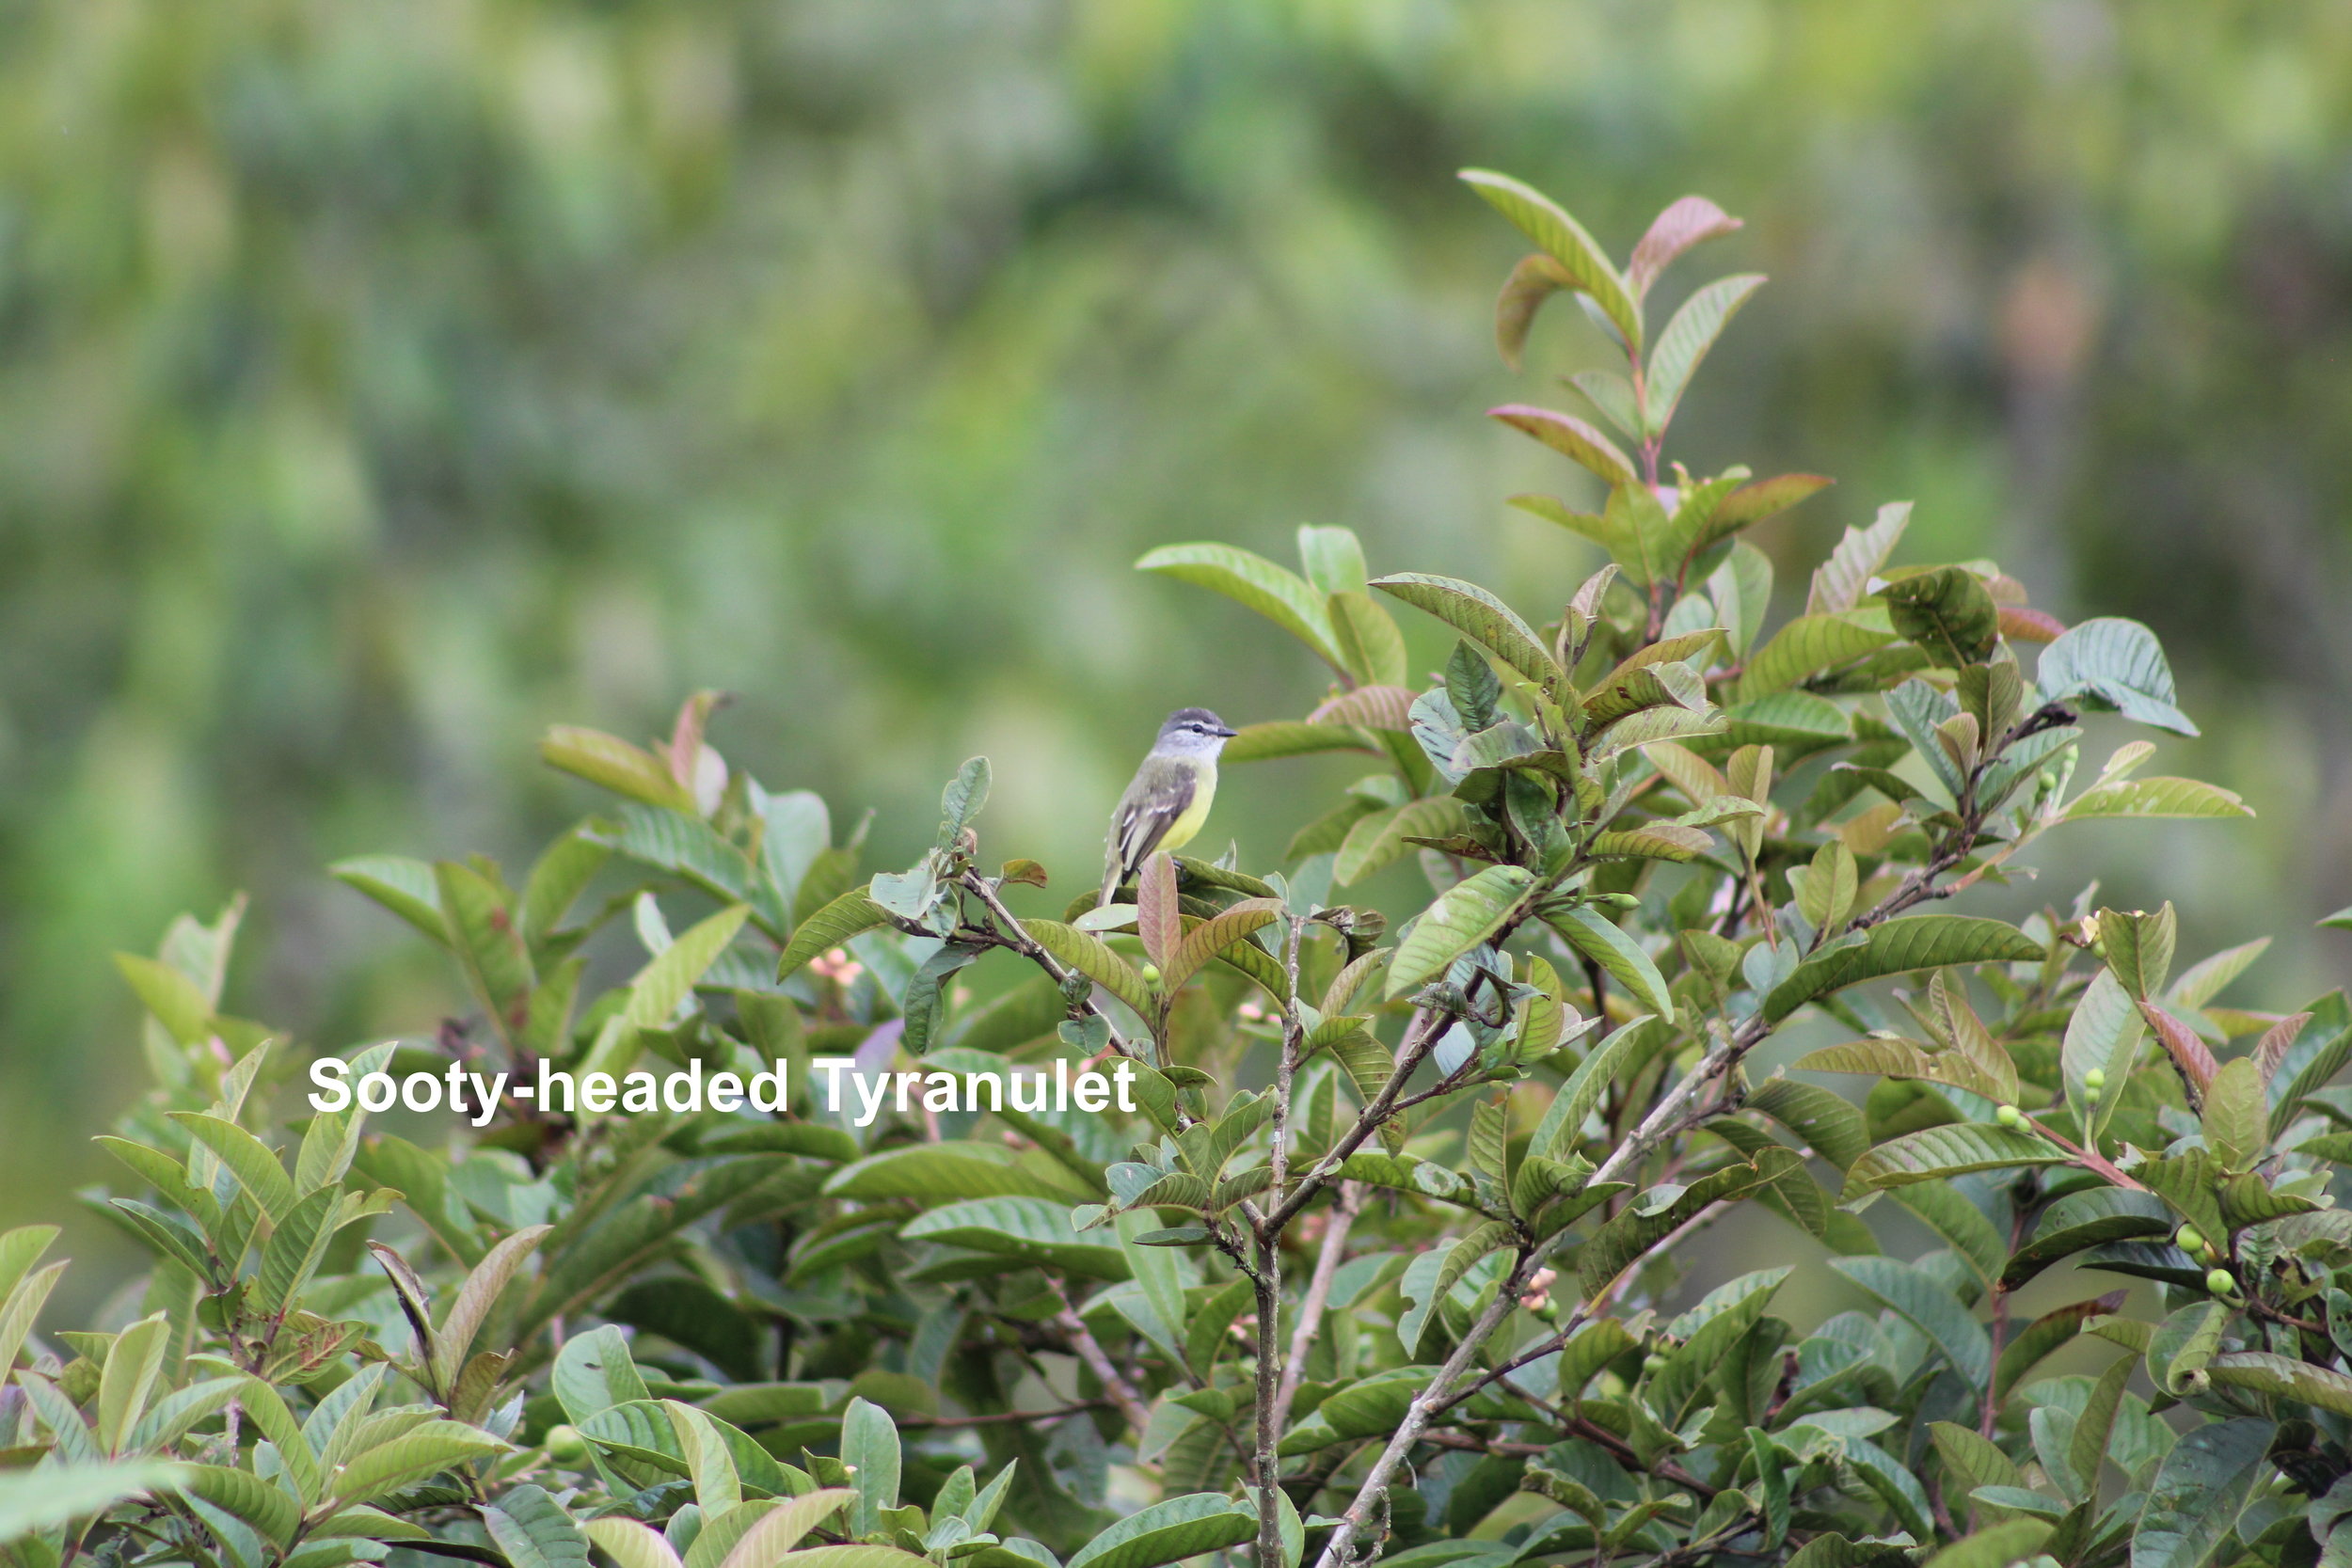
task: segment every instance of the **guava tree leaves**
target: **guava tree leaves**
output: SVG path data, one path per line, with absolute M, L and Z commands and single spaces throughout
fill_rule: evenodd
M 2137 721 L 2194 737 L 2200 731 L 2176 705 L 2177 694 L 2168 661 L 2154 634 L 2139 623 L 2123 618 L 2099 617 L 2080 623 L 2045 646 L 2040 657 L 2036 681 L 2044 701 L 2080 704 L 2118 712 Z
M 1828 945 L 1804 961 L 1770 993 L 1763 1006 L 1766 1019 L 1778 1021 L 1814 999 L 1868 979 L 1924 969 L 1990 961 L 2035 961 L 2043 956 L 2042 946 L 2012 926 L 1981 917 L 1932 914 L 1897 917 Z

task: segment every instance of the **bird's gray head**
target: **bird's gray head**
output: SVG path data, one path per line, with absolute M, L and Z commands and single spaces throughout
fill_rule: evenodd
M 1212 712 L 1203 708 L 1189 707 L 1177 710 L 1168 717 L 1160 729 L 1154 748 L 1158 753 L 1186 756 L 1216 756 L 1221 750 L 1225 740 L 1237 733 Z

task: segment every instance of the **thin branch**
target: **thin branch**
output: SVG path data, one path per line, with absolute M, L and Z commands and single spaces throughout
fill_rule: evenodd
M 1054 1319 L 1071 1346 L 1102 1383 L 1111 1402 L 1137 1431 L 1149 1424 L 1149 1409 L 1135 1388 L 1125 1380 L 1073 1307 L 1061 1282 L 1049 1277 L 1049 1284 L 1062 1307 Z
M 1067 985 L 1075 972 L 1065 968 L 1030 936 L 1003 902 L 988 879 L 968 869 L 960 879 L 961 885 L 977 896 L 1002 928 L 988 933 L 998 943 L 1023 955 L 1042 969 L 1057 985 Z M 1148 1063 L 1151 1057 L 1124 1038 L 1109 1013 L 1093 995 L 1090 980 L 1089 995 L 1078 1005 L 1083 1011 L 1102 1021 L 1108 1031 L 1110 1047 L 1120 1054 Z
M 1485 1342 L 1518 1303 L 1518 1297 L 1531 1272 L 1534 1248 L 1524 1244 L 1518 1250 L 1511 1274 L 1428 1386 L 1412 1401 L 1404 1418 L 1329 1537 L 1315 1568 L 1343 1568 L 1354 1560 L 1353 1544 L 1375 1509 L 1384 1503 L 1391 1480 Z
M 1437 1024 L 1446 1015 L 1424 1008 L 1417 1010 L 1407 1027 L 1388 1083 L 1336 1144 L 1265 1216 L 1263 1223 L 1278 1231 L 1298 1213 L 1331 1179 L 1343 1163 L 1394 1112 L 1404 1084 L 1433 1048 L 1438 1032 Z
M 1013 1411 L 961 1417 L 929 1417 L 910 1415 L 898 1418 L 898 1423 L 901 1428 L 940 1429 L 958 1429 L 1057 1419 L 1093 1410 L 1116 1407 L 1116 1401 L 1106 1399 L 1080 1401 L 1049 1410 Z
M 1346 1243 L 1355 1218 L 1363 1205 L 1366 1189 L 1362 1183 L 1343 1180 L 1339 1184 L 1335 1204 L 1328 1213 L 1317 1262 L 1301 1304 L 1276 1397 L 1273 1420 L 1278 1433 L 1285 1426 L 1302 1378 L 1306 1359 L 1319 1330 L 1332 1284 L 1344 1255 Z

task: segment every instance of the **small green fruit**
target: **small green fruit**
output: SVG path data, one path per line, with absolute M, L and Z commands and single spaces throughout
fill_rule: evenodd
M 2236 1282 L 2230 1273 L 2223 1269 L 2216 1268 L 2208 1272 L 2205 1281 L 2209 1293 L 2217 1296 L 2233 1297 L 2237 1293 Z
M 2093 1098 L 2098 1097 L 2106 1085 L 2106 1077 L 2103 1069 L 2093 1068 L 2086 1071 L 2083 1080 L 2086 1088 Z
M 2026 1125 L 2025 1117 L 2015 1105 L 2002 1104 L 1996 1108 L 1995 1118 L 2002 1125 L 2021 1132 Z
M 560 1465 L 576 1465 L 584 1463 L 589 1457 L 589 1444 L 576 1428 L 567 1424 L 559 1424 L 548 1430 L 544 1445 L 549 1459 Z
M 2202 1253 L 2208 1250 L 2208 1243 L 2193 1226 L 2183 1225 L 2176 1234 L 2176 1243 L 2183 1250 L 2192 1253 Z
M 1643 1369 L 1645 1373 L 1654 1374 L 1664 1370 L 1667 1364 L 1665 1356 L 1655 1354 L 1651 1354 L 1645 1356 L 1643 1363 Z
M 2094 957 L 2103 960 L 2108 956 L 2106 943 L 2103 937 L 2092 942 L 2090 951 Z
M 1141 978 L 1149 985 L 1156 986 L 1162 981 L 1162 973 L 1156 965 L 1148 962 L 1142 966 L 1140 973 Z

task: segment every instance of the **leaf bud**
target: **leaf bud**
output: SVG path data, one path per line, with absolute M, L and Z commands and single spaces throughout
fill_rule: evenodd
M 1629 893 L 1599 893 L 1591 895 L 1589 901 L 1604 907 L 1624 910 L 1630 910 L 1639 908 L 1641 901 L 1638 895 Z

